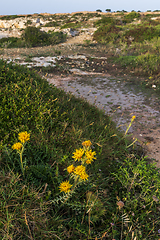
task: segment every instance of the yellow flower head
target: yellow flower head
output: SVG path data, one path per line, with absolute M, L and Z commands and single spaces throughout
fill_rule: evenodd
M 88 175 L 85 170 L 86 170 L 85 166 L 81 165 L 80 165 L 76 167 L 74 171 L 74 174 L 78 175 L 82 180 L 84 180 L 88 179 Z
M 81 179 L 85 181 L 86 180 L 88 180 L 88 176 L 89 177 L 87 173 L 86 172 L 82 172 L 82 174 L 80 176 Z
M 81 165 L 80 165 L 76 167 L 74 171 L 75 174 L 81 176 L 85 171 L 85 166 Z
M 136 116 L 132 116 L 131 121 L 135 121 L 133 120 L 137 117 Z
M 70 181 L 65 181 L 61 183 L 59 187 L 61 192 L 65 192 L 66 193 L 70 191 L 70 188 L 73 186 L 68 182 Z
M 90 140 L 86 140 L 88 141 L 85 141 L 81 144 L 86 147 L 90 147 L 92 144 Z
M 86 162 L 86 164 L 91 164 L 92 160 L 87 159 Z
M 22 148 L 22 144 L 20 142 L 18 142 L 16 143 L 12 146 L 13 151 L 14 150 L 20 150 Z
M 71 157 L 74 158 L 76 162 L 76 160 L 81 160 L 82 157 L 84 153 L 84 150 L 80 148 L 81 149 L 76 149 L 76 151 L 72 154 L 75 155 Z
M 17 135 L 19 135 L 19 139 L 22 143 L 26 143 L 25 142 L 30 140 L 30 135 L 31 134 L 27 133 L 27 131 L 23 132 L 22 132 Z
M 95 150 L 93 153 L 92 150 L 89 150 L 88 152 L 87 150 L 85 154 L 87 158 L 86 163 L 89 164 L 94 160 L 92 159 L 96 159 L 97 158 L 93 156 L 97 154 L 96 153 Z M 87 161 L 88 160 L 90 161 Z
M 73 165 L 71 165 L 67 167 L 67 170 L 69 174 L 73 172 L 75 168 Z

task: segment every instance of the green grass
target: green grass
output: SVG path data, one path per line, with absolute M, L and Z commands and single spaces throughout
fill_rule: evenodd
M 159 239 L 158 235 L 160 216 L 158 211 L 160 196 L 159 190 L 160 184 L 159 173 L 154 164 L 149 164 L 138 147 L 131 142 L 130 138 L 117 131 L 114 123 L 104 113 L 88 103 L 52 86 L 45 80 L 40 78 L 35 72 L 21 66 L 8 64 L 0 60 L 0 78 L 1 92 L 0 96 L 1 142 L 0 175 L 0 233 L 3 239 L 102 239 L 106 237 L 110 239 Z M 80 164 L 72 159 L 73 151 L 82 147 L 82 141 L 90 140 L 97 159 L 90 164 L 86 166 L 88 180 L 79 182 L 70 194 L 60 193 L 59 186 L 62 182 L 68 180 L 73 184 L 75 180 L 68 175 L 66 168 L 72 164 Z M 18 134 L 24 131 L 30 132 L 30 141 L 25 142 L 22 162 L 20 163 L 19 153 L 12 149 L 12 145 L 17 142 Z M 21 167 L 23 163 L 24 175 Z

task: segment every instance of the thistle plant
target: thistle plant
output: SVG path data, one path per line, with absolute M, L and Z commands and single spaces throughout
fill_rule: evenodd
M 20 142 L 15 142 L 17 143 L 13 144 L 12 148 L 13 150 L 17 150 L 18 155 L 19 153 L 20 159 L 20 166 L 24 177 L 24 171 L 23 160 L 22 158 L 24 150 L 25 144 L 26 142 L 30 140 L 30 134 L 26 131 L 24 132 L 20 132 L 18 135 L 18 140 L 19 138 Z
M 72 159 L 73 158 L 75 162 L 75 163 L 71 165 L 68 166 L 66 170 L 70 174 L 70 178 L 74 179 L 74 183 L 71 185 L 69 181 L 65 181 L 61 183 L 59 187 L 60 191 L 66 193 L 73 192 L 78 183 L 88 180 L 89 175 L 87 174 L 86 170 L 86 166 L 90 164 L 96 159 L 95 154 L 96 156 L 96 152 L 91 150 L 91 146 L 92 144 L 90 140 L 87 140 L 82 143 L 83 148 L 77 149 L 73 153 Z M 81 164 L 78 164 L 79 163 Z

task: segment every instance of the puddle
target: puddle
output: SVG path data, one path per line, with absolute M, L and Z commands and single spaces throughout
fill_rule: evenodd
M 154 108 L 156 100 L 153 97 L 148 100 L 146 105 L 146 96 L 141 92 L 136 93 L 132 90 L 126 87 L 125 83 L 116 79 L 111 78 L 109 74 L 107 75 L 101 75 L 75 76 L 71 75 L 71 77 L 63 78 L 59 76 L 56 77 L 51 75 L 47 78 L 48 81 L 56 86 L 61 88 L 67 92 L 71 93 L 78 97 L 85 99 L 90 103 L 101 109 L 103 109 L 105 113 L 111 116 L 114 122 L 116 122 L 117 128 L 118 128 L 125 132 L 126 128 L 130 122 L 132 116 L 135 114 L 136 118 L 131 127 L 128 133 L 132 133 L 133 138 L 138 138 L 141 145 L 146 148 L 147 154 L 148 157 L 153 158 L 157 160 L 157 166 L 160 167 L 160 126 L 160 112 Z

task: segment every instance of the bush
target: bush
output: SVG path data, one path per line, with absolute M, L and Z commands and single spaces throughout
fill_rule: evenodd
M 9 38 L 4 38 L 0 39 L 0 47 L 3 48 L 12 48 L 21 47 L 25 47 L 25 42 L 20 39 L 21 38 L 13 37 L 7 37 Z
M 25 17 L 25 16 L 20 15 L 22 16 L 16 15 L 8 15 L 0 17 L 1 20 L 12 20 L 18 18 L 19 18 L 22 17 L 20 18 Z
M 80 22 L 74 23 L 75 22 L 70 22 L 68 23 L 67 23 L 61 26 L 61 29 L 70 28 L 77 28 L 81 27 L 81 23 Z
M 57 21 L 51 21 L 53 22 L 49 22 L 44 25 L 44 27 L 56 27 L 60 25 Z
M 128 23 L 132 22 L 135 18 L 140 18 L 141 16 L 141 14 L 133 11 L 133 12 L 130 13 L 124 16 L 123 22 Z
M 49 40 L 50 44 L 57 44 L 63 42 L 67 41 L 66 40 L 67 34 L 65 34 L 62 32 L 52 32 L 49 36 Z
M 129 44 L 131 44 L 132 41 L 137 42 L 141 42 L 145 40 L 150 40 L 155 37 L 159 37 L 160 35 L 160 31 L 153 27 L 137 26 L 139 27 L 128 30 L 124 33 L 124 41 L 128 43 Z
M 25 29 L 23 34 L 22 35 L 22 39 L 24 39 L 26 43 L 29 47 L 33 47 L 37 46 L 48 45 L 49 43 L 49 35 L 45 32 L 39 31 L 41 30 L 35 27 L 30 26 Z
M 107 24 L 109 25 L 103 25 L 99 27 L 97 31 L 96 30 L 93 36 L 94 40 L 95 40 L 100 43 L 104 44 L 110 42 L 115 42 L 119 37 L 120 28 L 117 27 L 111 24 Z
M 102 18 L 95 22 L 94 25 L 96 27 L 100 26 L 104 24 L 114 24 L 112 25 L 118 24 L 116 23 L 120 20 L 109 17 L 102 17 Z
M 24 31 L 21 38 L 17 38 L 13 37 L 5 38 L 0 39 L 0 47 L 3 48 L 14 48 L 19 47 L 17 48 L 24 47 L 31 47 L 44 46 L 57 44 L 62 42 L 66 41 L 66 37 L 67 35 L 62 32 L 53 32 L 50 34 L 40 31 L 41 30 L 35 27 L 30 27 L 29 25 Z

